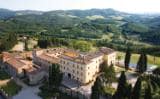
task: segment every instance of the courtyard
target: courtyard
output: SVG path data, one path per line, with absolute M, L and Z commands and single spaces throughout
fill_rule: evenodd
M 22 89 L 17 95 L 13 96 L 13 99 L 42 99 L 42 98 L 38 96 L 39 88 L 39 86 L 29 87 L 28 85 L 27 87 L 23 87 Z

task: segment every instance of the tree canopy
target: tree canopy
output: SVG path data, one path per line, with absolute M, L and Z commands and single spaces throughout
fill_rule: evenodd
M 142 53 L 139 58 L 138 62 L 137 63 L 137 71 L 140 73 L 142 73 L 146 71 L 147 69 L 147 58 L 146 54 Z
M 130 60 L 131 56 L 130 47 L 129 49 L 128 47 L 126 52 L 124 64 L 125 64 L 125 69 L 128 70 L 129 68 Z
M 59 68 L 60 68 L 58 64 L 53 64 L 53 65 L 49 67 L 49 86 L 53 88 L 58 88 L 61 84 L 62 79 L 63 77 L 62 73 L 61 73 Z

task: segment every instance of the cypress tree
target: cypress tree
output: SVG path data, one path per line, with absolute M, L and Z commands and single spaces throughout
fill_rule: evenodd
M 158 75 L 160 75 L 160 67 L 157 68 L 151 72 L 153 72 L 153 74 Z
M 117 90 L 113 97 L 113 99 L 125 99 L 123 98 L 127 97 L 127 83 L 125 73 L 126 72 L 122 71 L 120 78 L 119 78 Z
M 137 80 L 135 85 L 133 89 L 131 99 L 140 99 L 141 93 L 141 80 L 140 76 Z
M 61 72 L 60 73 L 59 65 L 57 64 L 51 64 L 53 65 L 49 67 L 49 87 L 56 88 L 58 88 L 60 86 L 63 76 Z
M 142 53 L 140 56 L 140 57 L 137 63 L 137 67 L 136 68 L 139 73 L 144 73 L 147 69 L 147 58 L 146 54 Z
M 97 77 L 96 81 L 95 81 L 93 86 L 92 87 L 91 99 L 99 99 L 100 95 L 100 93 L 99 89 L 100 91 L 99 87 L 100 83 L 100 79 Z
M 104 68 L 102 72 L 103 72 L 103 76 L 102 77 L 104 78 L 106 83 L 110 86 L 111 85 L 114 80 L 115 82 L 116 76 L 116 75 L 113 64 L 112 64 L 109 66 L 105 65 L 103 66 Z
M 105 72 L 105 69 L 108 68 L 108 64 L 105 58 L 104 61 L 100 66 L 99 68 L 101 72 Z
M 28 45 L 27 39 L 26 41 L 25 39 L 24 45 L 25 51 L 28 51 L 29 50 Z
M 148 59 L 147 61 L 147 56 L 148 55 L 144 54 L 144 71 L 147 71 L 147 65 Z
M 152 99 L 151 88 L 150 84 L 148 84 L 148 86 L 145 90 L 145 92 L 144 99 Z
M 49 74 L 48 81 L 49 87 L 51 87 L 53 82 L 52 79 L 52 66 L 49 66 Z
M 51 74 L 53 82 L 53 86 L 57 88 L 61 85 L 61 80 L 62 82 L 63 75 L 60 71 L 60 66 L 57 64 L 52 64 L 52 76 Z
M 130 83 L 127 87 L 127 92 L 126 90 L 127 94 L 126 92 L 127 95 L 127 99 L 131 99 L 132 89 L 132 85 Z
M 109 68 L 110 70 L 110 79 L 109 79 L 111 83 L 116 79 L 116 74 L 113 64 L 111 64 Z
M 125 58 L 124 65 L 125 63 L 125 69 L 128 70 L 130 61 L 131 55 L 130 49 L 128 48 L 127 47 Z

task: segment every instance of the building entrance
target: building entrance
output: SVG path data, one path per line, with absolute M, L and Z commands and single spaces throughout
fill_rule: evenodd
M 71 78 L 71 74 L 69 72 L 68 74 L 68 78 Z

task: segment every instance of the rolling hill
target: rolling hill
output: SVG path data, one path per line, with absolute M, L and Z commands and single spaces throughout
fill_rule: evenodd
M 134 14 L 126 13 L 118 11 L 111 9 L 101 9 L 79 10 L 62 10 L 50 11 L 46 12 L 40 11 L 25 10 L 21 11 L 13 11 L 5 9 L 0 9 L 0 35 L 3 35 L 7 33 L 11 33 L 33 35 L 37 35 L 54 37 L 61 38 L 77 39 L 94 40 L 98 41 L 101 40 L 106 40 L 107 44 L 112 44 L 113 48 L 116 44 L 116 46 L 126 46 L 129 44 L 133 46 L 137 46 L 142 47 L 150 45 L 156 46 L 160 44 L 160 18 L 157 13 L 157 15 L 152 15 Z

